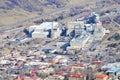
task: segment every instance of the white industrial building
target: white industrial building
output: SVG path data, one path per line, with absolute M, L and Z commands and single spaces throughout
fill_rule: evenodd
M 72 39 L 70 42 L 70 47 L 67 48 L 67 50 L 73 49 L 77 49 L 78 50 L 84 48 L 86 43 L 87 43 L 90 38 L 90 36 L 88 35 L 83 35 Z
M 102 40 L 102 39 L 106 33 L 109 33 L 109 30 L 107 30 L 103 27 L 101 22 L 100 22 L 96 23 L 96 25 L 94 35 L 94 39 L 97 40 Z
M 87 31 L 93 31 L 95 27 L 95 24 L 85 24 L 86 30 Z
M 44 38 L 48 37 L 48 35 L 52 38 L 56 38 L 60 36 L 61 31 L 59 25 L 59 23 L 57 22 L 45 22 L 39 25 L 30 26 L 29 28 L 29 32 L 32 32 L 33 30 L 32 37 L 33 38 Z
M 32 37 L 35 38 L 45 38 L 48 34 L 48 32 L 38 32 L 36 31 L 32 33 Z
M 77 29 L 78 30 L 86 28 L 84 27 L 85 23 L 84 21 L 83 21 L 72 21 L 74 22 L 69 22 L 67 23 L 68 29 L 67 34 L 71 34 L 69 33 L 72 32 L 76 27 Z
M 43 22 L 43 23 L 38 26 L 40 27 L 36 27 L 35 30 L 36 31 L 42 31 L 40 30 L 44 31 L 43 30 L 53 29 L 57 29 L 59 27 L 59 23 L 57 22 Z

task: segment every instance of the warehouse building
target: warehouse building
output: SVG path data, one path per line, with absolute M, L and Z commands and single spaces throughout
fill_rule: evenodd
M 59 26 L 60 24 L 57 22 L 45 22 L 39 25 L 30 26 L 29 31 L 30 32 L 32 32 L 33 30 L 32 37 L 33 38 L 48 38 L 46 37 L 51 38 L 56 38 L 60 36 L 61 32 L 61 30 Z
M 70 49 L 77 49 L 77 50 L 81 49 L 85 47 L 85 45 L 90 38 L 90 36 L 88 35 L 81 35 L 83 36 L 79 36 L 74 38 L 70 41 L 70 47 L 66 48 L 69 50 Z

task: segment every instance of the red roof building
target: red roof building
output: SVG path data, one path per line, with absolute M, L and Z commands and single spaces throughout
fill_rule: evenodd
M 95 80 L 112 80 L 112 77 L 109 76 L 105 74 L 99 74 L 101 75 L 97 75 L 95 78 Z
M 70 80 L 86 80 L 86 74 L 70 74 L 69 79 Z

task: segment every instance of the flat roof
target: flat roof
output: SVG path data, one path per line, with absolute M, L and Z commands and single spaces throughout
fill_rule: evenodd
M 43 49 L 55 50 L 57 47 L 53 45 L 56 45 L 56 42 L 52 42 L 50 43 L 49 43 L 41 47 L 43 48 L 40 49 L 45 50 Z
M 83 34 L 82 36 L 78 36 L 78 37 L 72 39 L 71 41 L 74 42 L 82 42 L 83 41 L 89 37 L 89 35 L 85 35 L 85 37 Z
M 36 25 L 36 29 L 41 29 L 39 30 L 45 29 L 49 29 L 53 28 L 53 29 L 58 27 L 59 23 L 57 22 L 43 22 L 42 24 L 38 25 Z

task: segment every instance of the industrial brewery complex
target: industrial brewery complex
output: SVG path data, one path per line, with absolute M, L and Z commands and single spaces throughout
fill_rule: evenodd
M 17 37 L 11 39 L 8 35 L 6 39 L 6 32 L 5 34 L 1 33 L 3 38 L 5 39 L 1 44 L 0 48 L 5 48 L 1 50 L 0 49 L 0 53 L 4 53 L 0 55 L 0 80 L 120 80 L 120 62 L 117 62 L 118 59 L 117 56 L 119 54 L 120 50 L 117 51 L 116 54 L 111 54 L 114 49 L 110 49 L 111 51 L 110 51 L 104 46 L 100 45 L 105 36 L 109 34 L 110 30 L 105 28 L 102 23 L 100 19 L 100 15 L 96 13 L 93 12 L 88 15 L 80 17 L 77 19 L 73 21 L 72 20 L 67 22 L 66 24 L 62 24 L 61 22 L 47 22 L 47 21 L 37 25 L 32 25 L 30 26 L 26 29 L 24 29 L 24 35 L 20 37 L 15 36 Z M 112 59 L 111 55 L 116 57 L 117 58 Z

